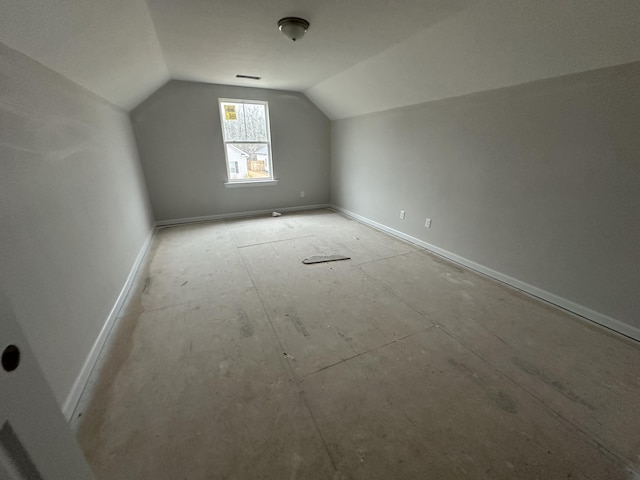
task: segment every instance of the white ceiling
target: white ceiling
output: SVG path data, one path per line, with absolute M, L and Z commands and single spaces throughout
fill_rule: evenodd
M 400 2 L 387 0 L 181 0 L 147 0 L 166 62 L 173 78 L 224 84 L 247 85 L 298 91 L 304 90 L 405 39 L 415 33 L 458 11 L 465 2 L 461 0 L 404 0 Z M 288 16 L 301 16 L 311 23 L 307 36 L 294 43 L 279 32 L 277 25 L 279 19 Z M 236 73 L 263 77 L 259 82 L 235 79 Z
M 0 0 L 0 41 L 65 76 L 128 111 L 170 78 L 303 91 L 332 118 L 340 118 L 612 65 L 640 60 L 640 1 L 634 0 L 211 0 Z M 277 20 L 285 16 L 302 16 L 312 23 L 306 36 L 294 44 L 277 30 Z M 259 81 L 235 79 L 237 73 L 264 77 Z

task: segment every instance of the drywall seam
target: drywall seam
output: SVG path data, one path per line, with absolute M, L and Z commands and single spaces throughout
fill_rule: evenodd
M 255 216 L 265 214 L 269 214 L 275 211 L 280 212 L 284 212 L 310 210 L 329 208 L 330 204 L 317 204 L 315 205 L 311 205 L 259 210 L 211 215 L 207 216 L 189 217 L 184 218 L 158 221 L 156 223 L 156 227 L 162 227 L 182 224 L 202 222 L 244 217 Z
M 91 349 L 70 391 L 65 400 L 62 408 L 62 412 L 66 419 L 70 421 L 106 341 L 114 325 L 120 311 L 126 299 L 133 284 L 134 278 L 150 247 L 156 228 L 152 228 L 137 256 L 130 270 L 129 274 L 119 295 Z
M 329 208 L 355 219 L 360 222 L 424 248 L 451 261 L 474 271 L 485 275 L 547 302 L 564 309 L 584 318 L 640 342 L 640 329 L 627 324 L 606 315 L 583 306 L 559 296 L 487 267 L 419 239 L 350 211 L 336 205 L 331 204 Z

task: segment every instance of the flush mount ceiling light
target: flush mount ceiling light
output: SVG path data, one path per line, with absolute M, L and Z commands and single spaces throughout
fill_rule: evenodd
M 302 38 L 306 32 L 310 25 L 308 21 L 304 19 L 296 17 L 285 17 L 278 21 L 278 26 L 281 32 L 290 39 L 295 42 L 298 39 Z

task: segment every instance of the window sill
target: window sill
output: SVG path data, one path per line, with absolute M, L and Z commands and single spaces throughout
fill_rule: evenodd
M 237 181 L 233 182 L 224 182 L 225 188 L 247 187 L 256 186 L 277 185 L 279 180 L 265 180 L 263 181 L 249 181 L 241 182 Z

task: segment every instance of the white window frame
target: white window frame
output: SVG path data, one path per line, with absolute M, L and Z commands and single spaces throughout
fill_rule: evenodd
M 225 158 L 225 164 L 227 171 L 227 182 L 225 182 L 225 187 L 237 187 L 267 185 L 274 185 L 278 183 L 273 166 L 273 160 L 271 144 L 270 121 L 268 101 L 245 99 L 218 98 L 218 109 L 220 117 L 220 126 L 223 139 L 223 146 Z M 222 107 L 222 103 L 251 104 L 265 105 L 265 114 L 267 137 L 267 141 L 228 141 L 225 137 L 225 130 L 224 126 L 225 118 Z M 268 155 L 268 160 L 270 177 L 250 179 L 232 179 L 229 167 L 228 151 L 227 144 L 263 144 L 267 143 Z

